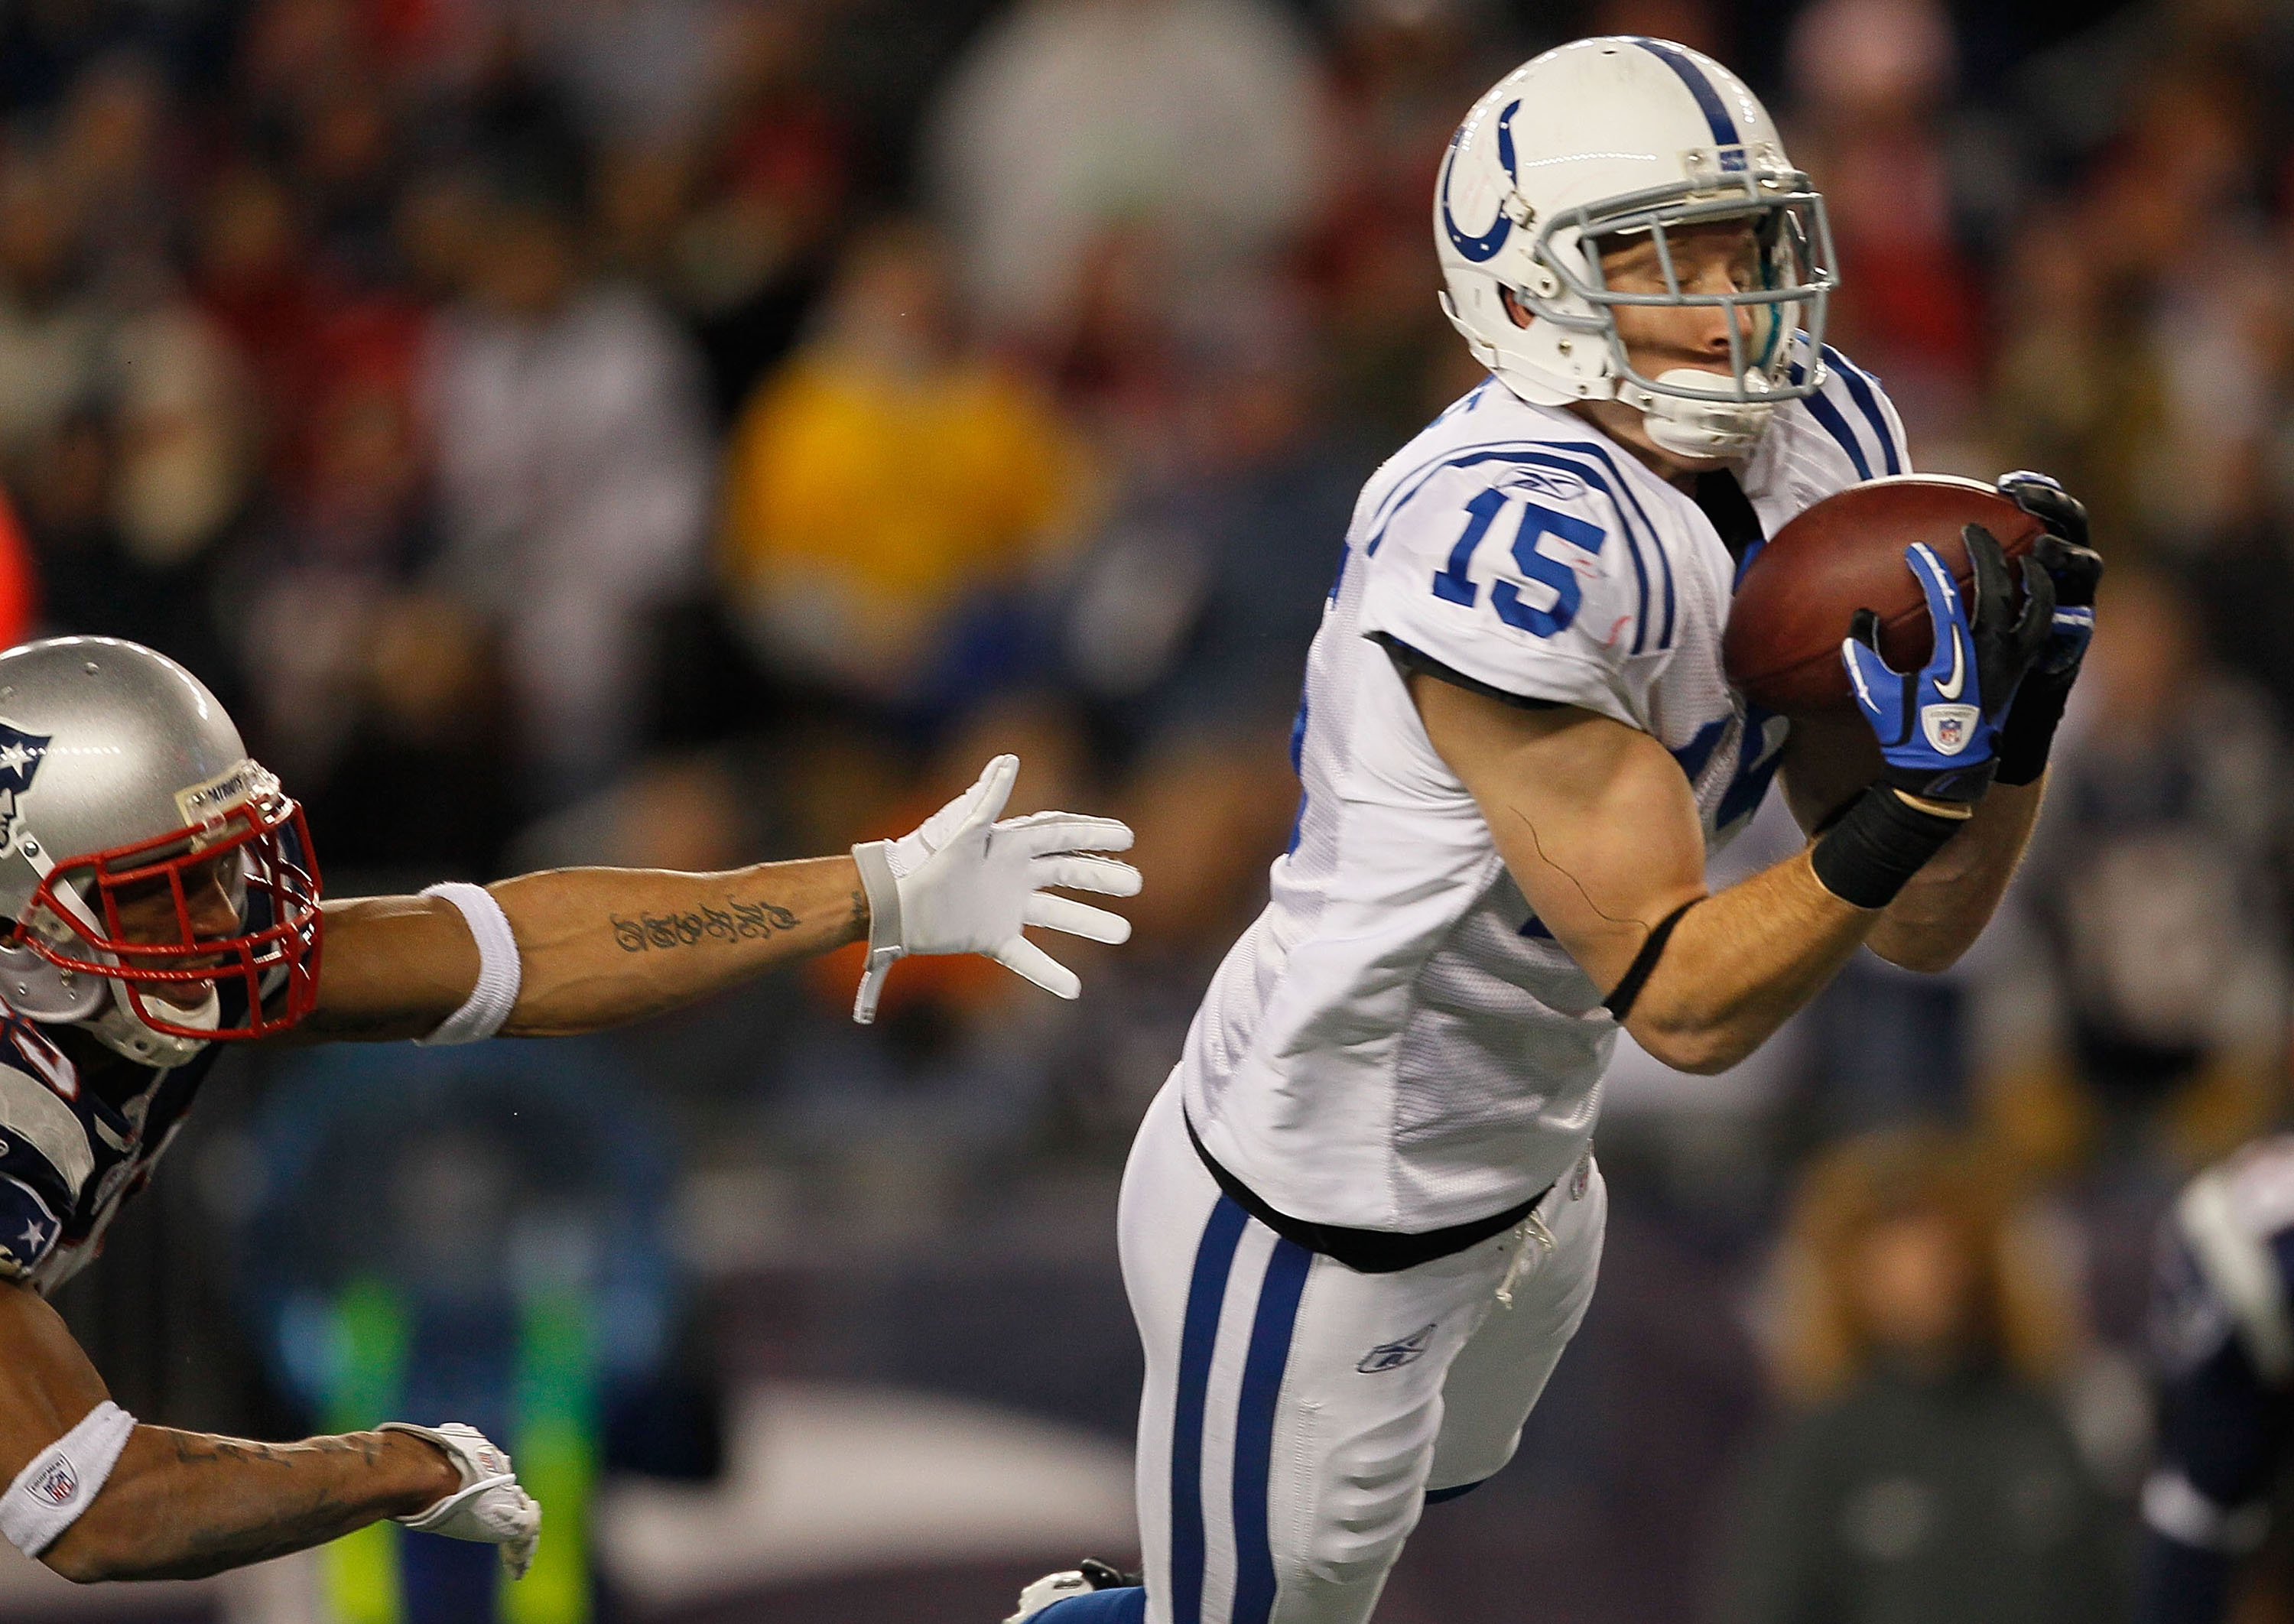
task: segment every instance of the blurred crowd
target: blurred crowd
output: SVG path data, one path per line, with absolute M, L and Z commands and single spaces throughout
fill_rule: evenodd
M 1025 762 L 1015 809 L 1063 804 L 1127 817 L 1149 881 L 1127 948 L 1071 947 L 1088 994 L 1062 1007 L 978 961 L 904 964 L 872 1032 L 849 1026 L 852 955 L 590 1049 L 594 1085 L 646 1119 L 679 1188 L 663 1247 L 707 1282 L 916 1244 L 1072 1176 L 1072 1222 L 1112 1225 L 1107 1181 L 1218 956 L 1257 907 L 1297 798 L 1284 745 L 1301 667 L 1362 477 L 1478 375 L 1436 308 L 1427 203 L 1443 144 L 1476 95 L 1533 50 L 1585 31 L 1658 34 L 1730 61 L 1769 98 L 1828 200 L 1844 272 L 1830 339 L 1889 385 L 1923 470 L 2052 472 L 2090 505 L 2111 573 L 2038 842 L 2001 922 L 1955 977 L 1919 981 L 1864 961 L 1754 1068 L 1716 1082 L 1619 1078 L 1603 1141 L 1621 1214 L 1604 1300 L 1515 1473 L 1585 1572 L 1584 1619 L 1870 1617 L 2108 1618 L 2144 1455 L 2143 1319 L 2152 1231 L 2183 1178 L 2286 1113 L 2294 573 L 2294 6 L 2266 0 L 1955 9 L 1938 0 L 8 0 L 0 25 L 0 620 L 149 642 L 199 673 L 302 800 L 336 895 L 583 861 L 711 869 L 901 832 L 1006 748 Z M 265 1093 L 312 1112 L 311 1079 L 250 1071 L 199 1184 L 211 1215 L 262 1222 Z M 291 1298 L 255 1246 L 220 1290 L 256 1304 L 273 1388 L 296 1390 Z M 1700 1427 L 1667 1449 L 1636 1399 L 1712 1337 Z M 1635 1499 L 1712 1531 L 1641 1549 Z M 1987 1515 L 1977 1490 L 2012 1480 L 2020 1510 Z M 1120 1428 L 1121 1392 L 1069 1408 Z M 1473 1551 L 1473 1522 L 1420 1543 Z

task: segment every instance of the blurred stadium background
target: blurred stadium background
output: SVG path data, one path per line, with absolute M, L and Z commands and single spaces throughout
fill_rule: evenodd
M 1217 956 L 1256 908 L 1296 797 L 1283 744 L 1299 669 L 1360 477 L 1474 377 L 1436 309 L 1426 200 L 1441 145 L 1476 93 L 1534 49 L 1586 31 L 1661 34 L 1721 55 L 1770 98 L 1830 201 L 1847 272 L 1832 337 L 1891 386 L 1926 470 L 2054 472 L 2092 505 L 2113 574 L 2042 841 L 2009 909 L 1961 971 L 1926 981 L 1864 960 L 1752 1066 L 1696 1080 L 1621 1055 L 1599 1141 L 1616 1208 L 1601 1296 L 1507 1474 L 1420 1526 L 1380 1618 L 1577 1624 L 1883 1616 L 1799 1609 L 1886 1579 L 1908 1619 L 2099 1620 L 2114 1614 L 2148 1437 L 2142 1322 L 2152 1228 L 2184 1175 L 2285 1112 L 2294 514 L 2294 9 L 2284 0 L 4 0 L 0 50 L 0 637 L 77 630 L 142 639 L 194 668 L 305 801 L 335 895 L 585 861 L 707 869 L 898 832 L 1007 747 L 1026 760 L 1019 799 L 1127 816 L 1150 881 L 1127 949 L 1072 948 L 1088 991 L 1069 1007 L 976 961 L 904 965 L 874 1029 L 850 1025 L 850 954 L 636 1030 L 576 1043 L 234 1056 L 159 1179 L 61 1303 L 125 1403 L 149 1420 L 268 1435 L 451 1413 L 505 1433 L 550 1510 L 544 1570 L 496 1602 L 484 1548 L 370 1535 L 224 1582 L 80 1594 L 7 1553 L 0 1618 L 340 1624 L 1000 1619 L 1019 1580 L 1087 1554 L 1129 1557 L 1127 1448 L 1137 1359 L 1111 1246 L 1119 1161 Z M 1998 1402 L 1936 1409 L 1933 1480 L 1854 1475 L 1904 1316 L 1940 1299 L 1989 1302 L 1971 1360 Z M 2021 1438 L 2041 1465 L 1990 1547 L 1940 1538 L 1954 1479 L 2005 1471 Z M 2266 1584 L 2242 1618 L 2290 1616 Z

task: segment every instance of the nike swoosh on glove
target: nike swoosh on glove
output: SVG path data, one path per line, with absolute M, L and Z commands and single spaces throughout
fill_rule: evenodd
M 2054 605 L 2052 585 L 2042 567 L 2027 558 L 2022 565 L 2025 602 L 2020 614 L 2013 613 L 2010 578 L 1997 541 L 1981 526 L 1968 525 L 1963 534 L 1973 564 L 1975 605 L 1972 616 L 1949 573 L 1932 548 L 1916 542 L 1906 549 L 1906 563 L 1922 586 L 1934 634 L 1930 659 L 1917 672 L 1899 673 L 1889 667 L 1878 650 L 1878 617 L 1867 608 L 1857 613 L 1841 648 L 1859 707 L 1881 743 L 1886 782 L 1907 793 L 1930 800 L 1973 803 L 1981 799 L 1994 774 L 1997 726 L 2050 627 Z
M 542 1510 L 517 1482 L 508 1455 L 471 1425 L 451 1422 L 435 1428 L 394 1421 L 381 1424 L 379 1430 L 405 1432 L 427 1440 L 443 1451 L 460 1474 L 462 1487 L 419 1513 L 395 1518 L 407 1528 L 499 1547 L 502 1562 L 513 1579 L 522 1578 L 531 1566 L 540 1539 Z
M 1063 999 L 1079 995 L 1080 979 L 1024 936 L 1022 927 L 1039 926 L 1113 945 L 1128 939 L 1131 923 L 1117 914 L 1048 891 L 1052 886 L 1120 897 L 1137 894 L 1143 879 L 1131 865 L 1084 854 L 1127 849 L 1134 832 L 1119 820 L 1053 811 L 997 822 L 1017 777 L 1018 758 L 1005 754 L 992 759 L 973 786 L 900 840 L 866 843 L 853 848 L 870 908 L 869 954 L 854 1006 L 855 1021 L 871 1022 L 890 965 L 909 954 L 980 953 Z

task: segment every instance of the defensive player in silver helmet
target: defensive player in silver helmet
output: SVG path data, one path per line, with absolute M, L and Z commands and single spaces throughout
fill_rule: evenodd
M 1045 1624 L 1363 1624 L 1424 1506 L 1468 1490 L 1501 1466 L 1591 1297 L 1607 1209 L 1591 1145 L 1603 1070 L 1621 1029 L 1676 1068 L 1715 1072 L 1749 1054 L 1864 945 L 1914 970 L 1949 964 L 1988 920 L 2031 827 L 2048 741 L 2087 634 L 2095 567 L 2075 503 L 2029 476 L 2010 490 L 2055 528 L 2019 610 L 1995 546 L 1965 600 L 1931 555 L 1911 558 L 1938 629 L 1936 659 L 1900 674 L 1852 637 L 1842 653 L 1867 702 L 1854 751 L 1829 750 L 1730 691 L 1720 654 L 1737 570 L 1769 532 L 1844 486 L 1909 467 L 1900 425 L 1876 382 L 1821 342 L 1833 274 L 1822 202 L 1756 98 L 1720 63 L 1665 41 L 1621 36 L 1573 42 L 1509 73 L 1468 112 L 1442 161 L 1432 215 L 1449 315 L 1490 375 L 1387 462 L 1362 491 L 1308 667 L 1293 747 L 1304 793 L 1290 850 L 1273 865 L 1270 905 L 1228 954 L 1132 1149 L 1118 1221 L 1125 1275 L 1147 1356 L 1136 1469 L 1144 1583 L 1094 1566 L 1031 1586 L 1018 1615 Z M 1811 845 L 1744 882 L 1708 895 L 1705 858 L 1752 816 L 1780 765 Z
M 1029 924 L 1119 942 L 1127 922 L 1045 888 L 1132 894 L 1137 871 L 1098 854 L 1128 847 L 1131 832 L 1115 821 L 1053 812 L 998 822 L 1018 762 L 999 756 L 972 788 L 904 839 L 858 846 L 850 855 L 706 874 L 590 869 L 528 874 L 488 887 L 443 884 L 418 896 L 322 902 L 317 862 L 299 807 L 248 752 L 223 707 L 188 671 L 150 649 L 107 638 L 59 638 L 0 653 L 0 1536 L 78 1580 L 197 1576 L 313 1546 L 388 1516 L 419 1530 L 498 1545 L 513 1575 L 531 1562 L 541 1519 L 504 1452 L 468 1426 L 389 1424 L 374 1432 L 269 1445 L 142 1425 L 115 1404 L 44 1295 L 94 1257 L 106 1226 L 168 1145 L 222 1042 L 297 1037 L 447 1043 L 582 1032 L 639 1019 L 855 939 L 871 949 L 855 1019 L 869 1019 L 886 970 L 903 954 L 983 953 L 1064 997 L 1078 979 L 1021 934 Z

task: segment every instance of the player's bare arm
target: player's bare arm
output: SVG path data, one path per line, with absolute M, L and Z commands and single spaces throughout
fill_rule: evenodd
M 533 873 L 490 887 L 517 940 L 522 968 L 520 990 L 501 1031 L 508 1035 L 548 1035 L 583 1031 L 643 1019 L 792 962 L 867 938 L 869 912 L 857 863 L 843 857 L 762 865 L 714 874 L 591 868 Z M 441 896 L 347 899 L 325 905 L 325 953 L 316 1007 L 299 1030 L 311 1038 L 416 1039 L 429 1035 L 468 998 L 480 974 L 479 949 L 463 914 Z
M 2043 779 L 2024 784 L 1994 784 L 1974 812 L 1881 913 L 1867 943 L 1876 954 L 1905 969 L 1931 973 L 1948 969 L 1972 946 L 1997 910 L 2030 838 L 2042 800 Z M 1869 732 L 1860 721 L 1796 721 L 1779 773 L 1788 806 L 1802 828 L 1812 836 L 1870 783 L 1877 759 L 1870 748 Z
M 1009 756 L 997 758 L 972 788 L 904 840 L 860 846 L 849 857 L 767 865 L 713 875 L 594 868 L 540 873 L 442 895 L 348 902 L 326 912 L 327 944 L 315 1007 L 305 1027 L 315 1037 L 384 1039 L 432 1035 L 491 997 L 476 1035 L 557 1035 L 596 1030 L 652 1016 L 789 962 L 866 939 L 871 961 L 855 1015 L 868 1019 L 885 970 L 905 954 L 983 953 L 1062 997 L 1077 995 L 1078 979 L 1021 933 L 1034 925 L 1114 944 L 1127 938 L 1128 922 L 1046 888 L 1134 895 L 1141 878 L 1127 864 L 1090 854 L 1127 849 L 1132 832 L 1114 820 L 1055 812 L 997 821 L 1019 768 Z
M 1428 677 L 1415 676 L 1411 691 L 1432 743 L 1480 805 L 1500 854 L 1534 912 L 1598 987 L 1611 994 L 1625 980 L 1661 924 L 1684 907 L 1624 1022 L 1637 1041 L 1664 1063 L 1691 1073 L 1720 1071 L 1740 1061 L 1813 996 L 1882 921 L 1880 913 L 1857 908 L 1824 889 L 1804 852 L 1711 897 L 1704 885 L 1704 842 L 1688 786 L 1675 759 L 1647 734 L 1574 706 L 1525 710 Z
M 1906 969 L 1932 972 L 1948 969 L 1972 946 L 1996 911 L 2030 837 L 2042 803 L 2048 751 L 2093 632 L 2093 606 L 2103 564 L 2091 546 L 2084 508 L 2046 476 L 2019 471 L 2000 480 L 1997 489 L 2041 522 L 2044 532 L 2032 554 L 2035 582 L 2044 578 L 2046 608 L 2037 649 L 2004 708 L 1986 721 L 1996 728 L 1990 782 L 1971 817 L 1903 887 L 1874 930 L 1869 944 L 1875 952 Z M 1797 721 L 1782 765 L 1787 801 L 1799 824 L 1813 836 L 1843 812 L 1882 766 L 1873 759 L 1871 735 L 1855 722 Z M 1988 564 L 1989 549 L 1971 547 L 1971 560 Z M 1997 570 L 1990 571 L 1994 598 L 2004 601 Z
M 21 1536 L 20 1505 L 50 1505 L 60 1516 L 76 1497 L 88 1497 L 69 1524 L 43 1544 L 37 1532 L 22 1539 L 48 1567 L 76 1582 L 197 1577 L 321 1544 L 387 1517 L 412 1519 L 464 1490 L 464 1474 L 445 1448 L 412 1431 L 376 1431 L 270 1445 L 118 1420 L 126 1436 L 99 1482 L 85 1449 L 54 1450 L 109 1402 L 105 1386 L 54 1311 L 24 1286 L 0 1284 L 0 1474 L 27 1482 L 10 1494 L 7 1533 Z

